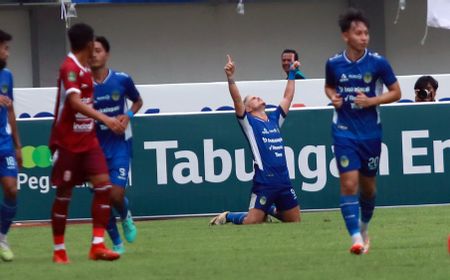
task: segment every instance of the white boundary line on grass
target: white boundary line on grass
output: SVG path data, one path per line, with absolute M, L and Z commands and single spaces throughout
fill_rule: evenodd
M 135 221 L 146 220 L 156 220 L 167 219 L 182 218 L 205 217 L 209 217 L 217 215 L 221 213 L 214 213 L 192 214 L 168 215 L 141 216 L 137 216 L 133 217 Z M 443 203 L 439 204 L 428 204 L 406 205 L 384 206 L 378 206 L 375 208 L 403 208 L 426 207 L 450 206 L 450 203 Z M 23 223 L 49 223 L 51 220 L 21 220 L 13 223 L 16 225 L 20 225 Z M 327 208 L 325 209 L 310 209 L 302 210 L 302 212 L 319 212 L 336 211 L 340 208 Z M 89 222 L 92 218 L 77 218 L 75 219 L 68 219 L 69 222 Z

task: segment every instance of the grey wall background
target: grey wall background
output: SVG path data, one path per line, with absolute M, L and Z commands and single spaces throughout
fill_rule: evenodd
M 245 4 L 246 12 L 243 17 L 235 12 L 235 3 L 220 3 L 212 0 L 211 3 L 191 4 L 77 5 L 78 17 L 75 22 L 85 22 L 92 25 L 97 33 L 108 37 L 112 45 L 112 57 L 110 63 L 112 67 L 130 73 L 138 84 L 222 81 L 226 53 L 232 54 L 238 66 L 237 79 L 242 80 L 284 79 L 280 64 L 280 53 L 285 48 L 294 48 L 299 51 L 303 70 L 309 78 L 324 78 L 324 63 L 327 58 L 344 48 L 337 24 L 337 16 L 351 4 L 364 9 L 371 21 L 371 48 L 388 57 L 398 75 L 433 73 L 450 73 L 450 30 L 430 28 L 426 45 L 421 46 L 420 41 L 424 33 L 426 20 L 426 0 L 407 0 L 407 9 L 401 13 L 399 23 L 393 24 L 398 4 L 397 0 L 339 0 L 253 1 Z M 21 6 L 17 7 L 0 7 L 0 26 L 14 35 L 9 66 L 15 74 L 16 87 L 55 86 L 58 66 L 67 52 L 64 23 L 59 19 L 59 6 Z

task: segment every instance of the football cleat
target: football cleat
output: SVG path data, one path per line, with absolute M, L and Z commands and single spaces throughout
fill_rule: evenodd
M 230 211 L 226 211 L 216 216 L 212 219 L 210 220 L 209 224 L 210 226 L 217 225 L 221 225 L 226 224 L 227 221 L 226 220 L 227 215 L 229 212 Z
M 66 250 L 62 249 L 63 250 L 55 250 L 53 256 L 53 262 L 59 264 L 69 264 L 70 262 L 67 255 Z
M 112 250 L 117 253 L 121 255 L 125 253 L 125 248 L 122 242 L 121 244 L 115 245 L 113 245 Z
M 363 231 L 365 232 L 361 232 L 361 234 L 363 238 L 363 245 L 364 249 L 363 253 L 365 254 L 369 253 L 370 247 L 370 239 L 367 231 Z
M 131 243 L 135 241 L 137 234 L 137 229 L 130 214 L 128 214 L 126 218 L 122 222 L 122 226 L 125 238 L 127 241 L 127 242 Z
M 14 257 L 14 255 L 10 248 L 10 247 L 7 241 L 6 242 L 6 237 L 0 241 L 0 256 L 3 261 L 12 261 Z
M 360 243 L 354 243 L 350 249 L 350 252 L 351 254 L 360 255 L 364 253 L 364 245 Z
M 102 243 L 98 244 L 92 244 L 89 254 L 89 259 L 94 260 L 103 260 L 112 261 L 120 258 L 120 254 L 109 249 L 105 247 L 106 246 Z

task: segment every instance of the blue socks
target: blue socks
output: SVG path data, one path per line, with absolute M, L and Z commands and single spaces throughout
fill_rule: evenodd
M 1 222 L 0 225 L 0 233 L 4 235 L 6 235 L 7 234 L 12 223 L 12 221 L 16 214 L 17 210 L 17 200 L 7 199 L 9 198 L 4 198 L 4 200 L 1 206 L 0 215 Z
M 249 212 L 231 212 L 227 214 L 226 219 L 227 222 L 231 222 L 234 224 L 238 224 L 236 225 L 242 224 L 244 220 L 248 213 Z
M 106 229 L 114 245 L 118 245 L 122 243 L 122 241 L 116 222 L 116 218 L 113 211 L 111 211 L 110 218 L 107 225 Z M 122 220 L 126 219 L 127 215 L 128 215 L 129 203 L 128 199 L 124 196 L 123 208 L 121 209 L 115 209 L 119 214 L 119 215 Z
M 348 231 L 351 236 L 360 233 L 359 222 L 359 203 L 358 196 L 356 195 L 341 195 L 340 200 L 340 204 L 341 212 L 345 222 Z
M 373 196 L 374 197 L 367 199 L 368 198 L 363 198 L 360 194 L 359 201 L 361 209 L 361 221 L 366 224 L 370 221 L 373 215 L 374 210 L 375 206 L 375 198 L 377 197 Z
M 122 243 L 122 242 L 118 229 L 115 216 L 113 213 L 113 211 L 111 211 L 110 218 L 107 225 L 106 229 L 114 245 L 118 245 Z
M 119 213 L 120 218 L 123 220 L 127 217 L 129 209 L 129 202 L 126 196 L 125 198 L 124 196 L 123 207 L 122 209 L 116 209 Z

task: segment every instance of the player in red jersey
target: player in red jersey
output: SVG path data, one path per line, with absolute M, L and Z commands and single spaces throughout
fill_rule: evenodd
M 52 224 L 54 244 L 53 262 L 58 263 L 69 263 L 64 242 L 64 235 L 69 204 L 73 187 L 87 181 L 93 185 L 94 197 L 92 202 L 93 234 L 92 245 L 88 257 L 93 260 L 113 260 L 118 259 L 120 255 L 106 248 L 104 244 L 104 234 L 110 213 L 110 193 L 111 185 L 105 158 L 96 136 L 94 120 L 101 121 L 116 133 L 122 133 L 125 129 L 119 120 L 107 116 L 93 109 L 93 81 L 91 72 L 88 65 L 93 53 L 94 39 L 94 30 L 86 24 L 76 24 L 69 29 L 68 34 L 72 52 L 68 54 L 60 69 L 59 75 L 57 101 L 55 107 L 55 117 L 52 128 L 50 140 L 50 148 L 53 154 L 52 184 L 57 186 L 56 195 L 52 209 Z

